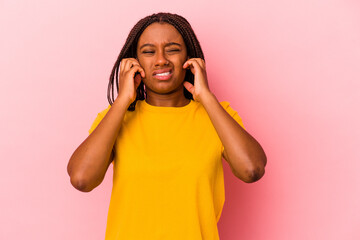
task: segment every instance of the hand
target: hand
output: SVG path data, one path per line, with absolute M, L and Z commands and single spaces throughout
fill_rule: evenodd
M 184 69 L 189 68 L 194 75 L 194 85 L 186 81 L 185 80 L 183 84 L 186 89 L 192 94 L 195 101 L 197 101 L 202 102 L 202 101 L 206 94 L 207 94 L 211 93 L 209 88 L 207 79 L 205 62 L 203 59 L 199 58 L 191 58 L 184 63 L 183 67 Z
M 133 102 L 136 98 L 136 90 L 139 85 L 140 85 L 141 81 L 141 79 L 145 77 L 145 72 L 143 68 L 141 68 L 139 62 L 134 58 L 123 58 L 120 64 L 120 70 L 118 82 L 119 82 L 119 93 L 117 98 L 121 98 L 129 104 Z M 136 74 L 136 73 L 140 73 L 141 74 Z

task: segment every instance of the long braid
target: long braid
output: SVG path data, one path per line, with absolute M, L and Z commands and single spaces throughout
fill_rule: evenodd
M 153 14 L 142 19 L 132 28 L 122 49 L 113 67 L 109 80 L 107 94 L 109 104 L 112 105 L 115 100 L 114 91 L 116 89 L 118 95 L 119 89 L 118 77 L 119 67 L 122 59 L 127 58 L 136 58 L 137 43 L 140 36 L 145 29 L 151 24 L 155 22 L 164 22 L 173 25 L 183 37 L 187 50 L 188 56 L 191 58 L 200 58 L 204 59 L 204 55 L 199 42 L 189 22 L 184 18 L 176 14 L 166 13 L 156 13 L 158 14 Z M 142 80 L 136 91 L 136 99 L 132 102 L 128 108 L 129 111 L 135 111 L 135 106 L 137 101 L 146 99 L 146 93 L 144 84 Z M 190 70 L 186 70 L 185 80 L 193 84 L 194 84 L 194 77 Z M 189 99 L 193 99 L 192 95 L 184 86 L 184 96 Z M 114 90 L 114 83 L 116 84 Z

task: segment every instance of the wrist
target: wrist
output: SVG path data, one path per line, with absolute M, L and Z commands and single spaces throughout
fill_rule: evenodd
M 217 100 L 215 95 L 210 91 L 207 91 L 201 96 L 200 101 L 202 104 L 203 105 L 205 106 L 212 102 L 214 99 Z
M 118 96 L 115 100 L 113 104 L 114 105 L 119 105 L 124 107 L 125 105 L 126 109 L 130 106 L 130 105 L 132 102 L 131 100 L 124 97 L 121 97 L 119 94 Z

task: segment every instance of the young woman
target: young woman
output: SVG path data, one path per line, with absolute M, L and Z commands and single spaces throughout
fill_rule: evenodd
M 109 106 L 98 115 L 89 131 L 89 135 L 73 154 L 68 164 L 68 171 L 72 185 L 80 191 L 89 192 L 101 183 L 110 164 L 113 163 L 113 186 L 107 221 L 106 239 L 135 239 L 182 239 L 219 239 L 217 225 L 225 199 L 222 161 L 222 157 L 228 162 L 235 176 L 245 182 L 255 182 L 263 176 L 266 163 L 266 155 L 257 141 L 244 130 L 240 117 L 230 106 L 228 102 L 219 102 L 208 86 L 204 56 L 196 36 L 187 20 L 177 14 L 159 13 L 141 19 L 132 29 L 122 49 L 111 73 L 108 91 Z M 116 87 L 117 97 L 113 96 Z

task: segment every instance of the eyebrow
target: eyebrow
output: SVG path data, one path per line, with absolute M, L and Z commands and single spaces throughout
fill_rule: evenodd
M 174 42 L 170 42 L 166 44 L 165 43 L 165 47 L 171 46 L 174 45 L 181 47 L 181 44 Z M 141 49 L 144 47 L 150 46 L 148 47 L 154 47 L 155 45 L 154 44 L 146 43 L 147 44 L 143 44 L 140 48 Z

